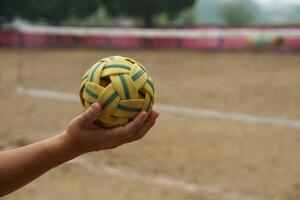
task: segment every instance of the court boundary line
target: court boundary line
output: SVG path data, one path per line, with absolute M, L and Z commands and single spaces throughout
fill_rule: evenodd
M 223 200 L 260 200 L 261 197 L 254 195 L 243 194 L 239 192 L 235 191 L 230 191 L 226 190 L 220 186 L 206 185 L 202 185 L 192 182 L 188 181 L 165 176 L 163 175 L 157 175 L 141 174 L 135 171 L 128 169 L 120 167 L 115 167 L 104 163 L 96 164 L 85 158 L 79 157 L 62 164 L 65 165 L 75 164 L 83 167 L 91 172 L 99 174 L 106 174 L 120 178 L 139 181 L 147 184 L 151 184 L 156 186 L 163 187 L 171 189 L 177 189 L 187 193 L 198 195 L 221 195 Z M 25 87 L 21 85 L 16 85 L 16 91 L 21 94 L 32 97 L 36 97 L 50 99 L 67 101 L 74 102 L 79 102 L 79 97 L 76 95 L 64 92 L 55 91 L 49 90 L 44 90 L 29 88 Z M 180 107 L 180 109 L 171 105 L 158 104 L 160 105 L 156 106 L 161 110 L 165 111 L 176 112 L 180 112 L 183 114 L 190 115 L 203 116 L 203 114 L 199 115 L 199 113 L 194 110 L 184 110 L 187 108 Z
M 221 187 L 214 186 L 210 185 L 202 185 L 187 181 L 173 178 L 161 175 L 157 175 L 141 174 L 136 172 L 129 169 L 117 167 L 110 166 L 104 163 L 96 164 L 92 163 L 88 159 L 80 157 L 81 158 L 76 158 L 63 164 L 66 165 L 75 164 L 83 167 L 91 172 L 99 174 L 106 174 L 120 178 L 131 180 L 136 180 L 148 184 L 152 184 L 154 185 L 172 189 L 177 189 L 187 193 L 198 195 L 212 194 L 213 195 L 221 195 L 224 200 L 259 200 L 262 198 L 255 195 L 249 195 L 243 194 L 239 192 L 233 191 L 226 191 Z
M 265 124 L 272 125 L 289 127 L 294 128 L 300 128 L 300 120 L 295 120 L 283 119 L 268 117 L 263 117 L 251 115 L 240 113 L 236 113 L 224 112 L 215 110 L 195 108 L 190 108 L 177 105 L 167 104 L 160 104 L 156 103 L 154 107 L 161 111 L 176 114 L 180 114 L 197 117 L 201 117 L 219 119 L 224 120 L 241 122 L 251 124 Z M 75 102 L 79 102 L 79 96 L 74 94 L 70 94 L 70 93 L 51 90 L 36 89 L 23 86 L 19 84 L 20 85 L 16 85 L 16 91 L 21 94 L 32 97 L 36 97 L 50 99 L 66 101 Z
M 178 179 L 173 178 L 162 175 L 157 175 L 141 174 L 128 168 L 124 168 L 111 166 L 103 162 L 96 164 L 90 161 L 91 160 L 81 156 L 68 161 L 62 164 L 62 166 L 71 165 L 77 165 L 83 167 L 84 169 L 97 174 L 105 174 L 129 180 L 134 180 L 146 183 L 147 184 L 151 184 L 171 189 L 177 189 L 187 193 L 198 195 L 212 194 L 213 195 L 222 195 L 222 200 L 261 200 L 260 196 L 245 194 L 239 193 L 241 192 L 231 191 L 225 190 L 224 188 L 210 185 L 201 185 L 194 182 Z M 7 147 L 16 148 L 16 146 L 10 145 L 5 146 Z

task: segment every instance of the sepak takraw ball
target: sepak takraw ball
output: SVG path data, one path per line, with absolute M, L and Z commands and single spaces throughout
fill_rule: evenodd
M 91 105 L 96 102 L 102 103 L 102 112 L 97 121 L 102 127 L 115 127 L 124 125 L 130 121 L 141 111 L 146 111 L 148 116 L 150 114 L 154 101 L 154 90 L 153 81 L 145 67 L 133 59 L 120 56 L 113 56 L 104 58 L 95 63 L 85 74 L 82 79 L 82 82 L 80 86 L 80 96 L 81 102 L 85 110 Z

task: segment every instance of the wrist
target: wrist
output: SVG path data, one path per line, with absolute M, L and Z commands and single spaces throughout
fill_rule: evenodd
M 73 142 L 69 135 L 65 132 L 62 133 L 56 136 L 45 141 L 44 146 L 44 150 L 46 151 L 46 155 L 48 164 L 54 167 L 70 160 L 81 155 L 82 153 L 77 147 L 76 149 L 76 144 Z
M 72 136 L 66 131 L 65 131 L 59 135 L 58 136 L 59 139 L 61 144 L 66 152 L 69 152 L 69 154 L 74 156 L 75 157 L 79 156 L 84 153 L 81 147 L 80 146 Z

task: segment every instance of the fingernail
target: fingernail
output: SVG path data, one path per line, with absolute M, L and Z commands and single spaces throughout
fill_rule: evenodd
M 145 121 L 147 117 L 147 114 L 144 110 L 142 113 L 142 121 Z
M 93 104 L 92 104 L 91 108 L 93 113 L 96 115 L 99 115 L 100 113 L 100 107 L 99 103 L 95 103 Z
M 155 118 L 157 119 L 160 115 L 160 112 L 157 111 L 156 113 L 157 113 Z

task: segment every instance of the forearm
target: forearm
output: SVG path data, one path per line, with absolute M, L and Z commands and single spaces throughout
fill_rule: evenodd
M 0 197 L 6 194 L 16 190 L 26 184 L 30 182 L 54 167 L 59 165 L 80 155 L 80 152 L 76 150 L 76 146 L 72 143 L 66 134 L 62 133 L 62 134 L 52 138 L 17 149 L 3 152 L 0 152 Z
M 97 126 L 94 123 L 98 118 L 101 112 L 101 105 L 97 103 L 91 106 L 83 113 L 72 120 L 68 126 L 67 131 L 55 137 L 17 149 L 4 152 L 0 152 L 0 197 L 14 191 L 38 177 L 49 170 L 84 153 L 115 148 L 119 146 L 142 138 L 154 124 L 159 113 L 153 110 L 145 123 L 146 113 L 144 112 L 140 112 L 133 121 L 124 126 L 108 129 Z

